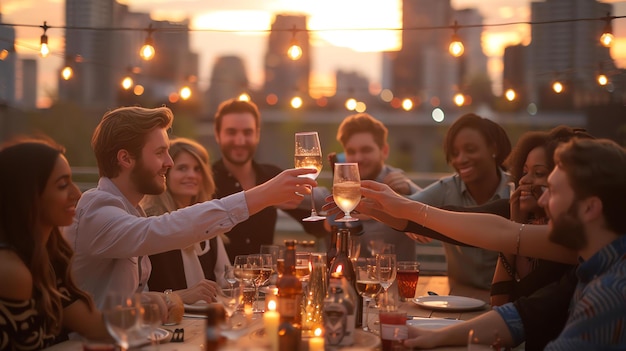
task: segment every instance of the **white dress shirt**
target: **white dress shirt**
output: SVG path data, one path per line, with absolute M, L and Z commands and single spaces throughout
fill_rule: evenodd
M 151 267 L 148 255 L 185 247 L 228 231 L 237 224 L 247 219 L 249 215 L 244 193 L 240 192 L 218 200 L 213 200 L 191 206 L 160 216 L 147 217 L 140 206 L 135 207 L 128 201 L 110 179 L 101 177 L 97 187 L 84 193 L 78 203 L 73 223 L 62 231 L 64 236 L 75 251 L 72 267 L 75 280 L 78 286 L 92 295 L 98 308 L 102 308 L 107 292 L 116 291 L 129 294 L 145 290 Z

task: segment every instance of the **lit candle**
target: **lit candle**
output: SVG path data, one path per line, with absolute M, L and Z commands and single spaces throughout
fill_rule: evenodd
M 263 315 L 264 324 L 265 328 L 265 332 L 268 337 L 271 351 L 278 351 L 278 335 L 279 321 L 280 317 L 278 312 L 276 310 L 276 300 L 270 300 L 267 305 L 266 311 Z
M 316 328 L 314 332 L 314 336 L 309 339 L 309 351 L 324 351 L 324 338 L 320 335 L 322 335 L 322 329 L 320 328 Z

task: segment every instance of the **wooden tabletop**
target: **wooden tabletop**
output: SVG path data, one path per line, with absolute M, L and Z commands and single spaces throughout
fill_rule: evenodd
M 479 299 L 488 303 L 488 292 L 461 286 L 451 286 L 446 276 L 420 276 L 416 296 L 427 295 L 429 291 L 441 295 L 448 295 L 465 296 Z M 185 338 L 184 343 L 168 343 L 159 345 L 159 351 L 197 351 L 204 350 L 205 322 L 204 318 L 195 318 L 187 314 L 180 324 L 170 328 L 184 328 Z M 481 310 L 468 312 L 436 311 L 421 307 L 410 301 L 400 303 L 400 310 L 406 311 L 408 316 L 427 318 L 449 318 L 463 320 L 471 319 L 489 310 L 488 304 Z M 263 326 L 262 318 L 258 317 L 251 321 L 249 327 L 240 334 L 232 333 L 227 336 L 232 340 L 227 344 L 229 350 L 238 350 L 263 349 L 263 343 L 253 337 L 242 337 L 248 335 L 250 330 L 259 330 Z M 66 341 L 45 350 L 52 351 L 82 351 L 82 341 Z M 444 347 L 436 349 L 443 351 L 466 350 L 466 346 L 461 347 Z M 369 308 L 370 326 L 372 319 L 378 319 L 376 308 Z M 153 350 L 149 345 L 140 350 Z

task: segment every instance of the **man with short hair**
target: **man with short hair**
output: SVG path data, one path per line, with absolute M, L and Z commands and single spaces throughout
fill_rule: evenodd
M 280 173 L 281 169 L 275 165 L 258 163 L 254 159 L 255 153 L 260 140 L 261 127 L 260 122 L 260 113 L 256 105 L 252 102 L 235 99 L 230 99 L 221 103 L 215 115 L 214 128 L 216 141 L 220 149 L 222 158 L 213 163 L 212 167 L 216 189 L 215 198 L 222 198 L 241 191 L 249 189 L 268 180 Z M 310 209 L 298 208 L 300 201 L 284 202 L 277 206 L 269 206 L 233 227 L 228 234 L 230 241 L 225 247 L 232 263 L 235 256 L 260 252 L 261 245 L 270 245 L 274 243 L 274 234 L 277 217 L 277 209 L 282 209 L 290 216 L 301 223 L 306 232 L 318 236 L 326 234 L 322 222 L 302 222 L 301 220 L 310 214 Z M 204 256 L 199 256 L 204 269 L 208 269 L 209 263 L 204 261 Z
M 346 162 L 357 163 L 361 180 L 375 180 L 389 185 L 392 189 L 400 194 L 407 195 L 412 194 L 422 189 L 408 178 L 401 169 L 395 168 L 385 164 L 390 152 L 387 140 L 388 130 L 383 123 L 366 113 L 358 113 L 345 118 L 338 128 L 337 139 L 341 144 L 344 150 Z M 409 261 L 416 260 L 416 243 L 410 238 L 386 225 L 375 220 L 359 217 L 362 222 L 364 233 L 361 237 L 361 257 L 370 257 L 373 251 L 377 250 L 377 246 L 388 244 L 394 244 L 398 261 Z
M 624 214 L 624 200 L 626 196 L 626 150 L 610 140 L 580 139 L 559 146 L 555 154 L 555 168 L 548 179 L 548 189 L 538 201 L 544 207 L 549 218 L 549 240 L 578 252 L 581 262 L 575 272 L 578 281 L 570 302 L 568 318 L 560 334 L 546 346 L 545 350 L 626 350 L 626 218 Z M 545 287 L 531 296 L 526 304 L 508 303 L 465 323 L 440 331 L 426 331 L 412 328 L 410 334 L 413 338 L 405 342 L 406 346 L 428 348 L 444 345 L 461 345 L 466 343 L 468 331 L 472 328 L 477 338 L 493 340 L 495 331 L 501 339 L 503 346 L 514 346 L 524 341 L 527 329 L 534 327 L 532 320 L 553 319 L 551 304 L 568 297 L 569 287 L 575 279 L 566 276 L 562 282 Z M 519 236 L 524 240 L 522 231 Z
M 316 186 L 316 182 L 300 175 L 314 172 L 310 170 L 287 170 L 261 185 L 219 200 L 206 201 L 162 216 L 147 217 L 139 204 L 144 195 L 162 193 L 165 189 L 165 174 L 173 163 L 168 151 L 170 143 L 167 132 L 172 125 L 173 117 L 171 110 L 165 107 L 150 109 L 138 107 L 122 107 L 106 113 L 94 131 L 92 144 L 99 168 L 100 176 L 97 188 L 85 192 L 78 203 L 73 224 L 64 229 L 64 235 L 75 251 L 73 271 L 77 285 L 92 295 L 98 307 L 103 308 L 106 293 L 117 292 L 129 295 L 146 290 L 151 267 L 148 255 L 175 249 L 180 249 L 228 231 L 235 225 L 266 207 L 284 203 L 301 201 L 300 193 L 305 192 L 304 185 Z M 215 286 L 205 280 L 181 293 L 184 302 L 193 303 L 199 300 L 211 301 L 215 296 Z

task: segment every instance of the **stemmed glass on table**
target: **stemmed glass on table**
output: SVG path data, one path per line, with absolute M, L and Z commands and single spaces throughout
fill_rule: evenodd
M 148 327 L 150 331 L 150 338 L 151 344 L 155 350 L 159 351 L 159 341 L 157 337 L 156 330 L 160 326 L 162 321 L 161 316 L 161 311 L 158 304 L 148 300 L 144 301 L 142 298 L 141 305 L 141 318 L 142 324 Z
M 360 184 L 360 177 L 357 163 L 335 163 L 335 166 L 333 178 L 333 198 L 336 205 L 344 212 L 345 216 L 339 219 L 334 220 L 338 222 L 345 222 L 356 221 L 359 220 L 350 216 L 350 212 L 357 206 L 361 199 Z
M 317 132 L 299 132 L 295 134 L 295 168 L 306 168 L 315 169 L 317 173 L 302 175 L 316 180 L 323 166 L 321 148 Z M 315 221 L 324 220 L 326 217 L 318 215 L 315 206 L 313 191 L 311 186 L 311 216 L 301 219 L 304 221 Z
M 365 302 L 365 315 L 363 321 L 363 331 L 370 331 L 368 323 L 369 322 L 368 315 L 371 300 L 379 294 L 381 289 L 381 285 L 376 274 L 376 262 L 374 258 L 364 258 L 359 260 L 355 260 L 356 282 L 357 291 L 363 298 Z
M 102 311 L 106 327 L 109 333 L 116 341 L 122 351 L 126 351 L 131 345 L 131 340 L 133 340 L 139 328 L 140 316 L 140 308 L 136 298 L 132 295 L 129 296 L 123 293 L 111 292 L 106 295 L 103 311 Z
M 384 291 L 385 304 L 389 304 L 388 291 L 389 288 L 393 283 L 396 277 L 396 254 L 380 254 L 376 256 L 376 273 L 379 281 Z

